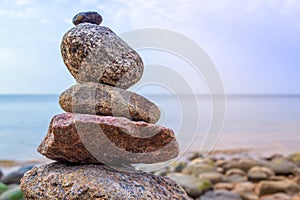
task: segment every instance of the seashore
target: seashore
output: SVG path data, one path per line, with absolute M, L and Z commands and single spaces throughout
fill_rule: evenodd
M 192 199 L 205 200 L 253 200 L 257 199 L 262 200 L 300 200 L 300 152 L 296 152 L 281 156 L 280 152 L 270 154 L 266 156 L 259 156 L 256 149 L 226 149 L 224 150 L 216 150 L 211 152 L 206 155 L 196 151 L 188 152 L 166 167 L 150 173 L 156 175 L 169 177 L 178 183 Z M 14 161 L 4 160 L 0 161 L 0 181 L 0 199 L 23 199 L 23 195 L 19 187 L 20 179 L 26 171 L 35 166 L 40 166 L 52 162 L 51 160 L 43 159 L 19 162 L 21 161 Z M 10 195 L 14 198 L 5 198 Z

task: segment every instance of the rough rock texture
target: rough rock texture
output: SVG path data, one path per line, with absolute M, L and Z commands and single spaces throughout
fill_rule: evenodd
M 77 14 L 73 17 L 72 22 L 75 25 L 77 25 L 81 23 L 89 23 L 93 24 L 100 25 L 103 20 L 101 15 L 96 12 L 90 11 L 86 12 L 82 12 Z
M 61 94 L 59 102 L 61 107 L 67 112 L 98 115 L 105 115 L 119 117 L 125 117 L 132 120 L 137 121 L 144 121 L 150 123 L 155 123 L 159 120 L 160 114 L 160 110 L 156 105 L 145 98 L 135 93 L 131 92 L 121 89 L 97 83 L 86 83 L 84 84 L 78 84 L 74 85 Z
M 61 51 L 64 62 L 69 70 L 78 83 L 87 82 L 97 82 L 125 89 L 130 87 L 140 79 L 143 73 L 143 63 L 141 57 L 112 31 L 109 28 L 88 23 L 82 23 L 71 29 L 64 36 L 61 45 Z
M 34 168 L 25 174 L 21 181 L 21 186 L 26 200 L 45 199 L 49 200 L 56 199 L 66 199 L 70 200 L 81 199 L 97 199 L 101 200 L 108 199 L 181 199 L 189 199 L 183 190 L 175 182 L 168 178 L 149 174 L 143 172 L 131 173 L 117 171 L 106 166 L 102 165 L 75 165 L 67 164 L 54 163 Z
M 84 163 L 100 163 L 120 165 L 127 163 L 154 163 L 166 161 L 176 157 L 179 152 L 179 147 L 174 134 L 172 130 L 164 127 L 143 122 L 134 122 L 124 118 L 118 117 L 78 114 L 68 113 L 65 113 L 54 116 L 50 124 L 47 136 L 43 141 L 38 148 L 39 152 L 49 158 L 58 161 L 62 161 Z

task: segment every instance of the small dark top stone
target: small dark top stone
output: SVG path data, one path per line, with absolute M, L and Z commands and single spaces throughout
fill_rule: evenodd
M 90 11 L 86 12 L 83 12 L 79 13 L 73 17 L 72 22 L 75 25 L 77 25 L 81 23 L 89 23 L 93 24 L 100 25 L 103 20 L 101 15 L 96 12 Z

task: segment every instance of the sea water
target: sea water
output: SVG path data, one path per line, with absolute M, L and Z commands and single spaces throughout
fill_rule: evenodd
M 210 144 L 213 149 L 244 148 L 271 149 L 279 151 L 288 150 L 295 151 L 300 150 L 300 96 L 247 96 L 228 96 L 226 99 L 226 116 L 222 132 L 216 133 L 214 144 Z M 0 95 L 0 160 L 6 159 L 13 160 L 22 160 L 37 159 L 42 157 L 36 150 L 41 141 L 46 135 L 51 118 L 56 114 L 63 112 L 59 106 L 58 101 L 59 95 Z M 178 97 L 162 95 L 145 95 L 159 106 L 162 112 L 162 116 L 158 124 L 166 126 L 174 130 L 181 147 L 184 151 L 193 150 L 201 150 L 201 146 L 211 125 L 211 98 L 205 96 L 201 96 L 196 99 L 198 107 L 195 107 L 195 98 L 191 96 Z M 195 116 L 195 110 L 198 111 L 199 116 Z M 188 110 L 183 116 L 183 109 Z M 195 122 L 199 124 L 195 130 Z M 184 130 L 183 127 L 182 123 L 185 123 Z M 188 107 L 181 105 L 190 105 Z
M 21 160 L 26 160 L 39 157 L 36 151 L 37 147 L 47 133 L 47 129 L 52 116 L 55 114 L 62 112 L 57 102 L 59 97 L 56 95 L 1 95 L 0 98 L 0 160 L 6 159 Z

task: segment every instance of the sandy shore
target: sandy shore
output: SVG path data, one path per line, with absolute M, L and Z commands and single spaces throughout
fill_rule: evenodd
M 2 174 L 7 174 L 16 170 L 22 167 L 32 165 L 36 166 L 48 163 L 53 161 L 50 160 L 45 158 L 46 159 L 43 158 L 39 159 L 34 159 L 26 161 L 8 160 L 0 160 L 0 170 L 4 173 Z

